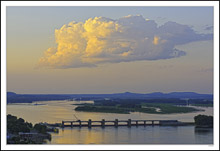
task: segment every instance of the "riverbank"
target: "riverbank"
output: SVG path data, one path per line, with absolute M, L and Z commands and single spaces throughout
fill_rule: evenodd
M 20 118 L 18 118 L 15 116 L 8 114 L 7 117 L 7 144 L 41 144 L 46 143 L 46 139 L 49 140 L 51 140 L 51 134 L 47 133 L 50 131 L 52 130 L 45 125 L 41 123 L 35 124 L 33 127 L 33 124 L 25 121 L 24 119 Z

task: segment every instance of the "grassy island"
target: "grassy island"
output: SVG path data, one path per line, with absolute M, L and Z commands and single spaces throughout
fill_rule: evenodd
M 149 103 L 144 103 L 143 106 L 150 107 L 151 107 L 155 110 L 152 113 L 157 114 L 164 114 L 179 113 L 186 113 L 198 111 L 202 111 L 200 110 L 192 107 L 178 106 L 177 106 L 173 104 L 167 104 L 163 103 L 165 104 Z M 157 108 L 158 110 L 157 112 L 156 110 Z M 145 111 L 144 109 L 143 111 L 144 113 Z M 150 112 L 146 112 L 147 113 L 148 113 Z
M 77 105 L 77 107 L 75 109 L 76 111 L 93 112 L 111 113 L 128 114 L 131 112 L 140 112 L 154 114 L 162 114 L 181 113 L 186 113 L 198 111 L 202 111 L 200 110 L 192 107 L 182 106 L 178 106 L 177 104 L 173 103 L 146 103 L 142 100 L 136 101 L 126 100 L 121 101 L 107 100 L 101 100 L 103 101 L 97 100 L 99 101 L 94 101 L 94 104 L 85 104 Z
M 102 106 L 86 105 L 84 106 L 79 106 L 75 108 L 76 111 L 80 111 L 91 112 L 95 112 L 110 113 L 114 113 L 125 114 L 129 114 L 130 110 L 127 109 L 114 107 Z

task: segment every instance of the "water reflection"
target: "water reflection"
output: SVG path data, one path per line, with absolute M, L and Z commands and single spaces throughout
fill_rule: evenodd
M 205 134 L 213 132 L 213 128 L 197 128 L 195 127 L 194 131 L 195 129 L 195 133 L 201 134 Z
M 65 130 L 58 134 L 52 134 L 52 139 L 50 144 L 213 144 L 213 134 L 211 130 L 208 134 L 200 134 L 194 133 L 194 126 L 167 127 L 153 126 L 155 127 L 149 126 L 145 127 L 141 126 L 139 127 L 130 127 L 132 128 L 124 127 L 117 127 L 119 128 L 111 127 L 107 127 L 104 129 L 96 127 L 91 129 L 85 128 L 81 128 L 81 131 L 77 128 L 65 128 Z M 55 135 L 59 135 L 61 137 L 56 137 Z
M 211 128 L 196 128 L 194 129 L 195 133 L 195 142 L 198 144 L 213 144 L 213 129 Z

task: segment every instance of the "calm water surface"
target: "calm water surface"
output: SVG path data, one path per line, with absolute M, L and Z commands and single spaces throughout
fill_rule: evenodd
M 59 134 L 52 133 L 52 139 L 50 143 L 48 140 L 48 144 L 213 144 L 213 133 L 211 130 L 205 131 L 196 131 L 194 126 L 180 126 L 176 127 L 166 126 L 139 126 L 130 128 L 126 127 L 120 127 L 116 128 L 112 127 L 107 127 L 103 128 L 99 127 L 94 127 L 90 129 L 85 127 L 81 128 L 70 128 L 60 129 Z M 25 119 L 25 120 L 34 124 L 40 122 L 55 123 L 59 123 L 63 120 L 76 120 L 75 116 L 82 120 L 86 120 L 90 119 L 95 120 L 102 120 L 100 119 L 112 120 L 116 119 L 123 120 L 131 119 L 138 120 L 138 119 L 155 120 L 177 120 L 185 122 L 194 122 L 193 117 L 199 114 L 213 115 L 213 108 L 211 107 L 206 108 L 202 107 L 205 111 L 201 111 L 192 113 L 178 114 L 169 114 L 163 115 L 157 114 L 137 113 L 137 112 L 129 114 L 96 113 L 86 112 L 78 112 L 73 109 L 77 106 L 71 104 L 82 103 L 93 103 L 93 101 L 43 101 L 37 103 L 45 105 L 33 105 L 36 103 L 11 104 L 7 105 L 7 114 L 11 114 Z

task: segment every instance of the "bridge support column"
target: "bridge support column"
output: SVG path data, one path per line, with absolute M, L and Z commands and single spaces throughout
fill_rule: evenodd
M 146 126 L 146 121 L 144 121 L 144 126 Z
M 82 125 L 81 124 L 81 120 L 78 120 L 80 128 Z
M 152 126 L 154 126 L 154 121 L 152 121 Z
M 128 119 L 128 127 L 131 127 L 131 119 Z
M 90 118 L 88 121 L 88 127 L 91 128 L 92 124 L 92 122 Z
M 62 121 L 62 129 L 64 126 L 64 121 Z
M 102 127 L 105 127 L 105 119 L 102 119 L 101 124 Z
M 118 127 L 118 119 L 115 119 L 115 127 Z
M 136 121 L 136 126 L 138 126 L 138 121 Z
M 73 126 L 73 122 L 71 122 L 71 129 Z

